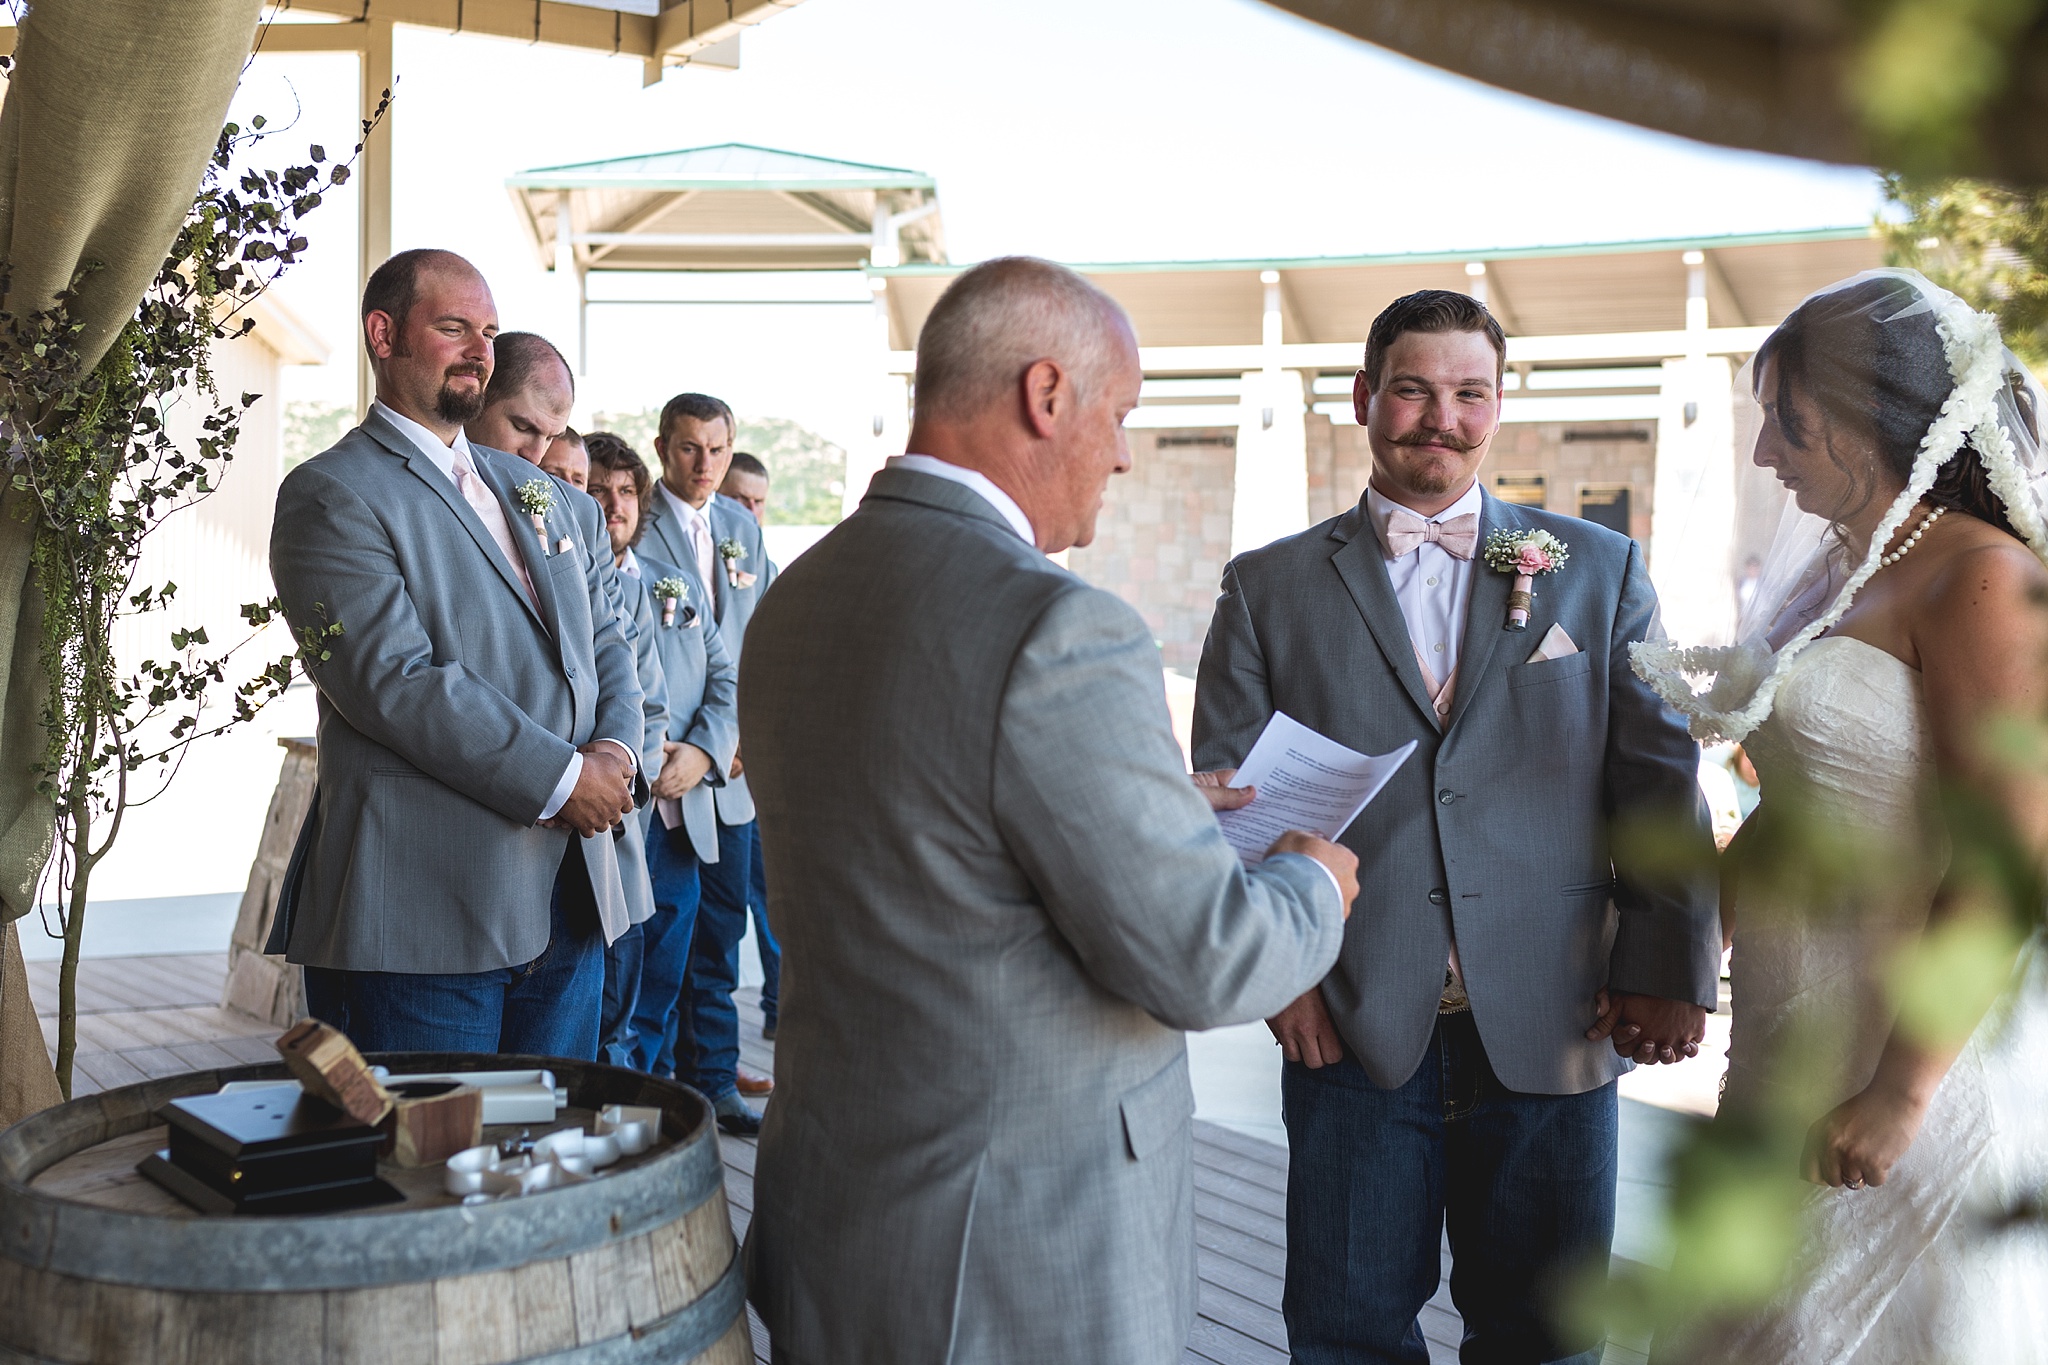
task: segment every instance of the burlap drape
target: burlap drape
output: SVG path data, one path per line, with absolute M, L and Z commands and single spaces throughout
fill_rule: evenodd
M 1884 161 L 1887 148 L 1867 131 L 1857 91 L 1863 46 L 1890 6 L 1854 0 L 1268 0 L 1280 8 L 1418 60 L 1529 96 L 1713 143 L 1852 164 Z M 1971 120 L 1976 133 L 1954 146 L 1944 171 L 2048 184 L 2048 18 L 2039 16 L 1999 46 L 2008 63 L 2001 82 Z M 1958 80 L 1971 73 L 1929 67 L 1933 79 Z
M 99 265 L 81 291 L 90 359 L 96 359 L 132 314 L 189 209 L 251 46 L 261 0 L 34 0 L 20 27 L 15 66 L 0 112 L 0 257 L 11 269 L 4 307 L 16 316 L 46 305 L 87 263 Z M 0 916 L 6 920 L 0 974 L 0 1125 L 54 1102 L 59 1096 L 27 990 L 14 920 L 34 908 L 37 879 L 51 848 L 51 812 L 29 769 L 42 752 L 39 606 L 28 574 L 33 527 L 11 493 L 0 507 L 0 695 Z

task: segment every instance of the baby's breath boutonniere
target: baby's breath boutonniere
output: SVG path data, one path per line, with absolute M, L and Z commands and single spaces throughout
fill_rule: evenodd
M 686 580 L 678 576 L 667 576 L 656 581 L 652 587 L 653 596 L 661 603 L 661 621 L 664 628 L 673 627 L 678 610 L 688 597 L 688 585 Z
M 718 543 L 717 552 L 723 562 L 728 582 L 734 588 L 743 589 L 753 586 L 758 575 L 740 570 L 739 565 L 747 556 L 746 548 L 736 539 L 729 538 Z
M 1510 530 L 1503 528 L 1488 534 L 1483 553 L 1484 560 L 1493 570 L 1514 575 L 1504 630 L 1526 631 L 1533 602 L 1533 580 L 1536 575 L 1554 572 L 1568 560 L 1568 546 L 1546 530 Z
M 520 484 L 515 492 L 520 506 L 529 516 L 543 548 L 543 553 L 547 553 L 547 539 L 545 523 L 546 514 L 555 507 L 555 495 L 551 482 L 544 478 L 535 478 Z

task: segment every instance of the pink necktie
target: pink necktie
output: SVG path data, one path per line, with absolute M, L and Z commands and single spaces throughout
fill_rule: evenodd
M 522 585 L 530 601 L 538 612 L 539 605 L 536 593 L 501 506 L 493 493 L 461 453 L 456 451 L 453 472 L 458 490 L 483 523 Z
M 1471 560 L 1477 548 L 1478 514 L 1468 513 L 1439 522 L 1426 520 L 1404 509 L 1392 508 L 1386 535 L 1387 552 L 1398 560 L 1426 543 L 1437 543 L 1447 553 L 1460 560 Z
M 708 527 L 702 515 L 690 519 L 690 533 L 701 577 L 709 590 L 716 594 L 713 573 L 715 556 Z

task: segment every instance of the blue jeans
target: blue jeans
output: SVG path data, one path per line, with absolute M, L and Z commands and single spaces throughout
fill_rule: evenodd
M 579 844 L 572 840 L 552 894 L 550 942 L 538 957 L 523 965 L 465 974 L 416 974 L 305 967 L 308 1013 L 345 1032 L 364 1052 L 401 1051 L 500 1053 L 597 1060 L 604 984 L 605 947 Z
M 676 1076 L 714 1102 L 737 1093 L 738 1021 L 732 995 L 737 984 L 739 945 L 745 932 L 755 823 L 729 827 L 721 822 L 718 829 L 720 862 L 701 866 L 702 895 L 691 945 L 676 1051 Z
M 769 923 L 761 839 L 756 823 L 750 862 L 749 902 L 756 939 L 756 945 L 764 980 L 759 1001 L 765 1026 L 773 1029 L 778 1019 L 779 985 L 781 950 Z
M 1464 1320 L 1463 1365 L 1599 1365 L 1602 1342 L 1564 1333 L 1551 1316 L 1571 1275 L 1607 1267 L 1615 1216 L 1618 1110 L 1614 1083 L 1580 1095 L 1558 1096 L 1509 1092 L 1494 1075 L 1469 1013 L 1442 1016 L 1415 1076 L 1396 1090 L 1380 1090 L 1352 1057 L 1318 1069 L 1285 1063 L 1281 1089 L 1290 1150 L 1287 1271 L 1283 1308 L 1294 1365 L 1426 1365 L 1430 1357 L 1416 1318 L 1439 1285 L 1441 1237 L 1447 1227 L 1453 1256 L 1450 1293 Z
M 632 1067 L 634 1048 L 633 1013 L 638 1000 L 644 954 L 643 926 L 636 924 L 629 927 L 607 947 L 605 955 L 605 979 L 600 1028 L 600 1060 L 611 1066 Z
M 700 862 L 686 830 L 680 826 L 672 830 L 663 827 L 657 815 L 647 830 L 646 851 L 656 913 L 642 925 L 643 959 L 638 996 L 632 1018 L 632 1042 L 629 1065 L 658 1076 L 670 1076 L 676 1072 L 676 1048 L 688 959 L 700 902 Z

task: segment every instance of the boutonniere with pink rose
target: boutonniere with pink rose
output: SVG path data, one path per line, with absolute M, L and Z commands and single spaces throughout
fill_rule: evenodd
M 555 494 L 550 480 L 543 478 L 535 478 L 520 484 L 515 492 L 520 508 L 529 515 L 534 529 L 540 541 L 544 556 L 549 552 L 545 521 L 546 515 L 555 507 Z
M 673 628 L 679 610 L 687 603 L 689 588 L 687 581 L 680 576 L 667 576 L 656 581 L 652 587 L 652 593 L 661 605 L 661 623 L 664 628 Z M 685 617 L 686 623 L 693 618 Z
M 740 570 L 739 565 L 747 556 L 746 548 L 736 539 L 729 538 L 718 543 L 717 552 L 723 562 L 729 585 L 737 589 L 749 588 L 757 582 L 757 574 Z
M 1514 575 L 1504 629 L 1515 631 L 1526 630 L 1534 597 L 1533 584 L 1536 575 L 1554 572 L 1568 560 L 1568 546 L 1546 530 L 1511 530 L 1503 528 L 1489 533 L 1482 554 L 1487 565 L 1496 571 Z

